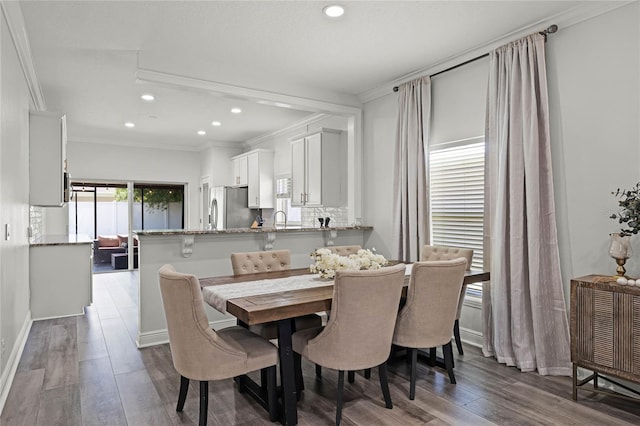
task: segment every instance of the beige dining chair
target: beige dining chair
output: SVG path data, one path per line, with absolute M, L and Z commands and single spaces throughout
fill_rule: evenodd
M 275 250 L 271 251 L 231 253 L 231 262 L 234 275 L 241 275 L 264 272 L 288 270 L 291 269 L 290 250 Z M 277 339 L 277 322 L 270 322 L 268 323 L 250 325 L 249 329 L 253 332 L 267 339 Z M 321 317 L 315 314 L 311 314 L 295 318 L 295 329 L 300 330 L 309 328 L 322 326 L 322 321 Z
M 465 258 L 467 262 L 466 270 L 470 270 L 473 256 L 473 249 L 468 249 L 455 247 L 443 246 L 424 245 L 421 254 L 421 261 L 426 261 L 449 260 L 461 257 Z M 461 314 L 467 287 L 464 283 L 460 295 L 453 331 L 456 346 L 459 354 L 463 356 L 463 349 L 460 336 L 459 325 L 459 321 Z
M 344 372 L 362 370 L 378 366 L 381 387 L 387 409 L 393 407 L 388 386 L 386 370 L 386 361 L 390 354 L 391 344 L 398 306 L 404 282 L 405 265 L 401 264 L 374 270 L 337 271 L 334 284 L 331 315 L 325 327 L 298 331 L 291 336 L 294 353 L 324 367 L 338 370 L 337 400 L 336 407 L 336 425 L 340 424 L 341 420 L 344 378 Z
M 222 380 L 239 376 L 239 391 L 250 390 L 268 410 L 271 422 L 277 420 L 276 367 L 278 358 L 277 349 L 273 344 L 242 327 L 234 326 L 216 331 L 212 330 L 209 326 L 199 281 L 195 276 L 176 272 L 172 265 L 164 265 L 158 272 L 162 300 L 168 328 L 170 348 L 174 366 L 181 377 L 178 401 L 176 411 L 183 411 L 190 380 L 199 380 L 200 386 L 199 425 L 206 425 L 208 405 L 208 381 L 213 380 Z M 249 389 L 247 383 L 252 381 L 245 374 L 260 369 L 267 380 L 266 389 L 256 387 Z
M 450 260 L 419 262 L 413 263 L 406 303 L 398 314 L 392 344 L 406 348 L 411 360 L 410 389 L 409 396 L 412 401 L 415 396 L 415 386 L 417 370 L 417 348 L 434 348 L 438 346 L 443 346 L 444 362 L 452 384 L 456 383 L 453 371 L 453 356 L 451 344 L 451 331 L 455 318 L 459 297 L 467 261 L 463 258 Z
M 357 254 L 357 252 L 363 248 L 359 245 L 344 245 L 342 246 L 330 246 L 325 248 L 329 249 L 332 253 L 334 253 L 341 256 L 348 256 L 352 254 Z

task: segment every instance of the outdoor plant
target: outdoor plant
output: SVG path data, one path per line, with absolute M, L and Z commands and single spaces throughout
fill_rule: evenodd
M 622 190 L 619 188 L 611 194 L 621 199 L 617 202 L 620 208 L 619 213 L 615 213 L 610 216 L 611 219 L 617 219 L 622 226 L 620 233 L 622 236 L 636 234 L 640 231 L 640 181 L 635 186 L 628 190 Z

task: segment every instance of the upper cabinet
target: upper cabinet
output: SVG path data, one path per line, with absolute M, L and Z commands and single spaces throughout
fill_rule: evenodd
M 64 114 L 47 112 L 31 112 L 29 120 L 29 156 L 30 204 L 36 206 L 60 207 L 69 199 L 66 159 L 66 118 Z
M 242 154 L 242 155 L 234 157 L 232 159 L 233 181 L 232 179 L 233 185 L 248 185 L 248 159 L 246 154 Z
M 273 180 L 274 155 L 273 151 L 261 149 L 256 149 L 232 158 L 234 174 L 234 183 L 237 185 L 248 185 L 248 208 L 274 208 L 274 178 Z
M 291 143 L 292 167 L 292 206 L 315 206 L 336 207 L 343 206 L 346 201 L 346 144 L 342 143 L 341 131 L 330 129 L 322 129 L 316 132 L 305 135 L 295 139 Z
M 274 155 L 272 151 L 260 150 L 250 152 L 247 157 L 248 161 L 248 208 L 274 208 L 274 182 L 273 173 Z

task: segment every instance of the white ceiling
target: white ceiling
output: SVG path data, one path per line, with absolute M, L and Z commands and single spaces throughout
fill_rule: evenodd
M 256 103 L 254 96 L 242 96 L 256 89 L 262 99 L 280 99 L 281 95 L 360 107 L 362 95 L 398 80 L 419 70 L 424 69 L 525 28 L 544 29 L 549 20 L 590 4 L 606 2 L 562 1 L 339 1 L 347 8 L 344 17 L 331 20 L 321 13 L 328 1 L 24 1 L 20 4 L 33 61 L 47 109 L 67 113 L 69 140 L 197 149 L 213 144 L 241 143 L 299 122 L 315 112 Z M 161 85 L 136 79 L 148 71 L 159 73 L 175 84 Z M 157 100 L 151 103 L 140 100 L 141 93 L 153 93 Z M 231 106 L 242 107 L 242 114 L 230 114 Z M 185 82 L 195 82 L 206 90 L 189 87 Z M 125 121 L 135 122 L 135 129 L 124 128 Z M 222 127 L 211 127 L 211 120 L 222 121 Z M 200 129 L 207 131 L 205 137 L 195 134 Z

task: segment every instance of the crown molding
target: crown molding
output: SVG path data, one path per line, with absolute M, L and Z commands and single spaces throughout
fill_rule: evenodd
M 139 69 L 135 72 L 137 83 L 149 83 L 167 87 L 238 97 L 259 103 L 284 108 L 288 108 L 312 112 L 320 112 L 347 115 L 356 114 L 362 108 L 353 106 L 333 103 L 312 99 L 299 97 L 238 86 L 183 76 L 146 69 Z
M 8 28 L 21 65 L 22 70 L 25 77 L 33 105 L 37 111 L 46 111 L 46 105 L 44 97 L 37 75 L 33 61 L 30 46 L 22 13 L 19 2 L 15 1 L 6 1 L 4 0 L 0 2 L 0 7 L 8 25 Z
M 273 132 L 261 135 L 253 138 L 246 141 L 246 145 L 251 147 L 263 142 L 268 139 L 276 137 L 293 131 L 299 128 L 299 127 L 311 125 L 331 116 L 328 114 L 323 113 L 319 113 L 307 117 L 304 119 L 291 125 Z
M 424 76 L 433 74 L 489 52 L 505 44 L 534 32 L 539 31 L 553 24 L 558 25 L 560 31 L 589 19 L 593 18 L 638 1 L 639 0 L 626 0 L 622 1 L 598 2 L 587 2 L 571 9 L 536 22 L 511 32 L 493 40 L 456 54 L 412 72 L 376 88 L 364 92 L 358 95 L 359 100 L 364 104 L 393 93 L 392 88 L 401 84 Z M 550 35 L 551 40 L 555 35 Z
M 104 138 L 74 137 L 68 137 L 68 142 L 73 143 L 79 143 L 96 144 L 114 146 L 120 146 L 130 148 L 156 149 L 173 151 L 196 152 L 200 152 L 206 149 L 214 147 L 238 149 L 245 148 L 245 145 L 239 142 L 210 141 L 194 146 L 180 146 L 175 143 L 175 140 L 171 141 L 167 141 L 155 139 L 153 142 L 120 139 L 116 140 Z

